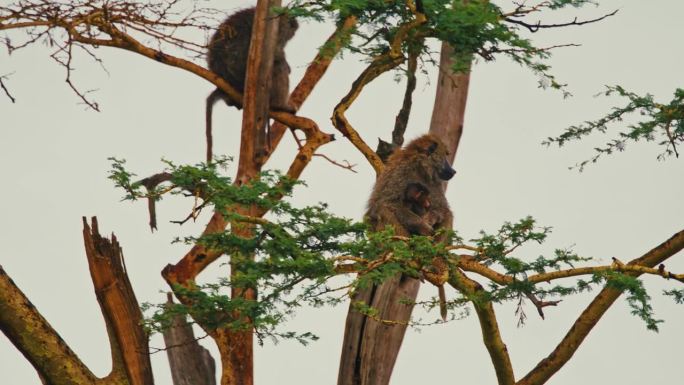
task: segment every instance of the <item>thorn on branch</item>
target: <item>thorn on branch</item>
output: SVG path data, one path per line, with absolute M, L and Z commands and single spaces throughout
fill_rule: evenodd
M 312 155 L 314 156 L 318 156 L 323 158 L 334 165 L 344 169 L 346 169 L 354 173 L 358 172 L 353 168 L 357 165 L 349 163 L 347 160 L 342 160 L 342 163 L 339 162 L 334 160 L 323 154 L 317 153 L 316 153 Z

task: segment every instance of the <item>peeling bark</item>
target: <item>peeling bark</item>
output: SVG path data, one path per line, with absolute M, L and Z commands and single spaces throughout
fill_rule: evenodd
M 83 218 L 83 232 L 86 254 L 97 299 L 103 314 L 108 330 L 112 352 L 113 365 L 112 374 L 119 376 L 125 375 L 131 385 L 149 385 L 154 383 L 149 353 L 148 337 L 142 327 L 143 316 L 131 285 L 126 273 L 122 250 L 115 235 L 111 235 L 111 240 L 102 237 L 99 233 L 97 219 L 92 217 L 92 230 L 88 225 L 86 218 Z

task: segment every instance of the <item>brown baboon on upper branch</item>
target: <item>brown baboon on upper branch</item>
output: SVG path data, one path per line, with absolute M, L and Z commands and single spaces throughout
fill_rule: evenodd
M 248 56 L 255 13 L 255 8 L 251 7 L 237 12 L 228 17 L 218 28 L 212 37 L 208 45 L 208 54 L 207 58 L 209 69 L 221 77 L 239 92 L 244 93 Z M 278 18 L 278 33 L 273 54 L 273 62 L 269 100 L 269 109 L 295 113 L 295 108 L 288 103 L 289 93 L 289 80 L 290 68 L 285 56 L 285 45 L 294 35 L 299 26 L 296 19 L 281 14 Z M 206 98 L 206 129 L 208 145 L 207 154 L 210 162 L 211 152 L 212 112 L 213 106 L 217 101 L 222 100 L 228 105 L 235 105 L 224 92 L 217 88 Z

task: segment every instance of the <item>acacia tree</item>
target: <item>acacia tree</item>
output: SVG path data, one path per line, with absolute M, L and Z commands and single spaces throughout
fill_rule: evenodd
M 527 262 L 513 254 L 525 242 L 543 241 L 549 229 L 537 227 L 531 218 L 503 225 L 499 231 L 468 242 L 457 237 L 451 245 L 432 245 L 428 238 L 400 239 L 390 233 L 365 234 L 363 225 L 331 216 L 322 207 L 295 208 L 283 201 L 314 154 L 333 138 L 309 119 L 280 112 L 269 113 L 277 121 L 268 133 L 272 150 L 289 128 L 306 136 L 284 176 L 259 173 L 271 152 L 256 148 L 254 141 L 260 107 L 258 60 L 251 64 L 244 99 L 224 81 L 195 63 L 169 53 L 179 48 L 199 53 L 202 45 L 185 39 L 177 31 L 182 28 L 207 28 L 210 11 L 197 8 L 179 17 L 173 10 L 176 2 L 145 3 L 111 2 L 102 4 L 21 2 L 2 9 L 0 29 L 28 28 L 27 40 L 5 42 L 13 49 L 45 39 L 58 48 L 55 56 L 71 75 L 73 49 L 100 46 L 122 48 L 205 77 L 244 107 L 237 175 L 231 179 L 220 174 L 221 158 L 214 163 L 180 167 L 170 162 L 165 172 L 136 181 L 120 160 L 114 159 L 112 177 L 130 199 L 147 198 L 152 226 L 155 222 L 155 201 L 170 191 L 187 194 L 197 202 L 188 219 L 207 206 L 215 211 L 201 236 L 184 238 L 192 248 L 180 261 L 163 269 L 163 274 L 182 306 L 162 306 L 147 325 L 164 330 L 173 315 L 189 314 L 216 342 L 221 354 L 222 384 L 252 383 L 253 335 L 305 339 L 310 335 L 282 332 L 279 322 L 289 314 L 287 308 L 304 303 L 320 304 L 340 302 L 327 279 L 341 274 L 360 274 L 343 288 L 376 285 L 397 274 L 416 275 L 416 266 L 426 265 L 435 253 L 450 253 L 451 285 L 461 294 L 449 304 L 454 308 L 473 302 L 500 385 L 516 383 L 508 353 L 500 335 L 492 303 L 527 298 L 540 310 L 556 301 L 548 298 L 570 294 L 604 282 L 606 286 L 551 354 L 517 383 L 543 383 L 570 358 L 580 343 L 622 291 L 627 291 L 635 311 L 653 328 L 657 327 L 638 275 L 648 274 L 683 280 L 682 276 L 655 267 L 684 247 L 684 235 L 680 232 L 642 257 L 626 264 L 616 259 L 613 264 L 563 269 L 560 265 L 583 261 L 578 255 L 559 249 L 552 257 Z M 543 62 L 549 49 L 537 48 L 518 34 L 519 27 L 533 30 L 585 23 L 542 24 L 524 20 L 530 13 L 586 3 L 582 1 L 543 2 L 535 5 L 516 5 L 510 12 L 485 2 L 396 2 L 387 3 L 329 2 L 293 2 L 291 12 L 302 17 L 330 13 L 336 18 L 338 29 L 323 46 L 291 97 L 296 106 L 302 104 L 337 52 L 344 47 L 369 56 L 370 63 L 333 111 L 333 125 L 360 151 L 376 171 L 381 173 L 383 152 L 401 144 L 410 109 L 414 75 L 420 60 L 430 61 L 426 39 L 442 39 L 441 75 L 433 123 L 455 154 L 462 128 L 468 79 L 467 70 L 474 55 L 490 60 L 496 55 L 508 55 L 538 73 L 543 83 L 561 89 Z M 97 380 L 50 327 L 3 272 L 2 329 L 48 383 L 151 383 L 152 379 L 141 315 L 120 261 L 121 252 L 115 238 L 110 243 L 100 237 L 94 220 L 92 228 L 84 222 L 84 235 L 91 273 L 112 342 L 112 375 Z M 392 144 L 373 151 L 344 115 L 366 85 L 381 74 L 405 64 L 408 78 L 405 101 L 392 134 Z M 231 276 L 219 285 L 197 286 L 195 277 L 225 253 L 231 256 Z M 352 310 L 364 313 L 368 322 L 395 324 L 394 331 L 412 322 L 407 317 L 361 306 Z M 255 59 L 269 60 L 258 48 L 268 36 L 264 25 L 256 24 L 252 51 Z M 591 280 L 545 288 L 541 283 L 586 274 Z M 67 82 L 87 104 L 96 110 L 99 106 L 67 78 Z M 475 274 L 490 280 L 492 286 L 486 289 L 467 276 Z M 391 369 L 368 383 L 388 382 Z M 265 15 L 272 3 L 258 2 L 258 11 Z M 263 219 L 267 211 L 285 217 L 278 220 Z M 230 287 L 231 296 L 222 295 L 216 287 Z M 391 339 L 397 350 L 402 332 Z M 358 380 L 353 376 L 342 376 L 341 381 Z M 392 367 L 393 356 L 384 364 Z

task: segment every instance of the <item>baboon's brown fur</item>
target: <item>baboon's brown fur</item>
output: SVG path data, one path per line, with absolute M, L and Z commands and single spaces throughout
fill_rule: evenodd
M 455 172 L 451 167 L 447 159 L 448 153 L 444 144 L 435 136 L 428 134 L 411 141 L 405 148 L 398 150 L 389 158 L 385 169 L 379 176 L 369 200 L 366 217 L 374 230 L 380 230 L 389 225 L 393 227 L 397 235 L 432 235 L 439 229 L 451 226 L 453 217 L 444 193 L 443 181 L 451 178 Z M 444 258 L 435 258 L 430 266 L 422 270 L 424 277 L 439 288 L 440 304 L 441 318 L 446 319 L 446 303 L 443 285 L 448 279 L 448 267 Z M 438 240 L 443 241 L 445 236 L 440 236 Z
M 249 50 L 255 9 L 251 7 L 237 12 L 229 16 L 219 27 L 212 37 L 209 44 L 208 61 L 209 69 L 219 75 L 238 91 L 243 92 Z M 278 34 L 273 55 L 273 64 L 270 95 L 270 109 L 294 112 L 294 108 L 288 104 L 289 90 L 289 78 L 290 68 L 286 60 L 284 48 L 287 43 L 294 35 L 299 26 L 296 19 L 283 15 L 279 15 Z M 207 98 L 207 103 L 214 103 L 220 98 L 230 105 L 230 100 L 223 92 L 217 89 Z
M 412 141 L 404 148 L 395 151 L 388 161 L 384 171 L 379 175 L 368 203 L 366 217 L 374 230 L 381 230 L 388 225 L 393 227 L 396 234 L 405 236 L 418 234 L 427 235 L 432 235 L 434 231 L 451 224 L 452 215 L 442 187 L 442 182 L 451 178 L 455 172 L 451 168 L 447 159 L 447 150 L 443 143 L 433 135 L 427 134 Z M 421 185 L 429 197 L 430 207 L 428 211 L 436 214 L 435 223 L 431 226 L 418 214 L 412 211 L 412 205 L 406 201 L 406 193 L 408 188 L 417 184 Z
M 218 28 L 209 42 L 207 58 L 209 69 L 219 75 L 240 93 L 244 92 L 248 56 L 255 13 L 255 8 L 251 7 L 237 12 L 228 17 Z M 273 54 L 273 61 L 269 99 L 269 109 L 294 113 L 296 109 L 288 102 L 289 94 L 289 80 L 290 68 L 285 56 L 284 47 L 293 36 L 298 28 L 296 19 L 281 14 L 278 18 L 278 33 Z M 207 144 L 207 162 L 211 162 L 213 157 L 212 150 L 213 145 L 212 132 L 212 113 L 214 104 L 221 99 L 228 105 L 234 105 L 229 97 L 217 87 L 206 99 L 205 112 L 205 125 Z M 260 129 L 256 143 L 263 145 L 266 140 L 266 132 L 265 127 Z
M 431 207 L 429 192 L 425 186 L 419 183 L 410 183 L 406 189 L 404 199 L 410 210 L 422 218 L 425 225 L 421 222 L 418 227 L 408 229 L 411 234 L 432 235 L 435 229 L 434 228 L 435 224 L 441 222 L 442 218 L 440 214 L 430 209 Z

